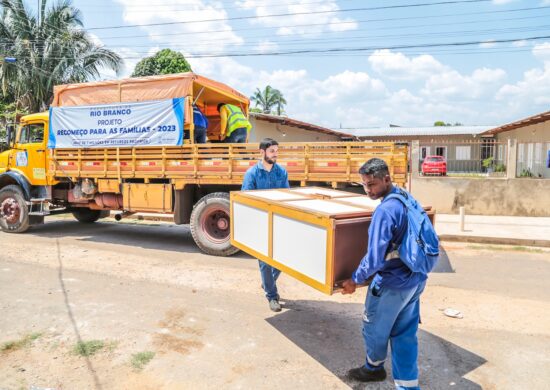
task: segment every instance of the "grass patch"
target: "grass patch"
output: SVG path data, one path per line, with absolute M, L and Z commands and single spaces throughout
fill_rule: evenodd
M 21 338 L 21 339 L 9 341 L 4 343 L 0 346 L 0 352 L 9 352 L 17 350 L 24 348 L 28 346 L 35 340 L 42 336 L 42 333 L 35 332 L 37 333 L 31 333 Z
M 89 341 L 81 341 L 76 344 L 74 348 L 74 353 L 78 355 L 87 357 L 92 355 L 99 351 L 105 347 L 105 343 L 100 340 L 93 340 Z
M 530 247 L 522 246 L 504 246 L 482 245 L 468 245 L 467 247 L 470 249 L 477 249 L 503 251 L 517 251 L 521 252 L 540 253 L 546 252 L 542 249 Z
M 150 351 L 143 351 L 145 352 L 140 352 L 132 355 L 131 364 L 136 370 L 141 370 L 152 360 L 155 355 L 155 353 Z

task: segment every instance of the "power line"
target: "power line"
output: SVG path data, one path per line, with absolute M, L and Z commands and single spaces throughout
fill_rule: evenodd
M 447 5 L 465 3 L 474 3 L 487 2 L 492 0 L 453 0 L 449 1 L 443 1 L 432 3 L 422 3 L 403 5 L 398 5 L 360 8 L 334 10 L 299 12 L 265 15 L 247 16 L 218 19 L 209 19 L 190 21 L 173 22 L 153 23 L 145 24 L 123 25 L 100 27 L 96 27 L 88 28 L 88 30 L 95 30 L 116 29 L 142 27 L 163 26 L 174 25 L 213 22 L 237 20 L 264 19 L 263 18 L 294 16 L 303 15 L 315 15 L 331 13 L 342 13 L 364 11 L 369 11 L 387 9 L 407 8 L 443 5 Z
M 382 46 L 356 47 L 320 49 L 307 49 L 280 51 L 275 51 L 262 53 L 248 52 L 219 53 L 187 55 L 186 58 L 205 58 L 228 57 L 242 57 L 265 56 L 302 55 L 309 54 L 307 55 L 350 53 L 373 52 L 383 50 L 405 50 L 414 49 L 443 48 L 448 47 L 452 48 L 473 46 L 490 43 L 492 44 L 521 42 L 526 41 L 536 41 L 546 39 L 550 39 L 550 34 L 543 36 L 539 36 L 508 39 L 497 39 L 489 42 L 485 41 L 474 41 L 418 44 Z M 143 57 L 126 57 L 120 56 L 124 59 L 140 59 Z M 63 59 L 67 57 L 48 57 L 51 59 Z
M 208 34 L 224 32 L 231 32 L 267 30 L 283 28 L 326 26 L 360 23 L 367 23 L 393 21 L 411 20 L 416 19 L 425 19 L 462 16 L 469 16 L 485 14 L 502 13 L 549 9 L 550 6 L 544 6 L 540 7 L 531 7 L 508 10 L 490 11 L 462 13 L 447 14 L 420 16 L 415 16 L 391 18 L 374 19 L 334 22 L 285 25 L 270 27 L 258 27 L 216 30 L 212 30 L 185 32 L 157 34 L 130 35 L 122 36 L 112 36 L 102 37 L 102 39 L 123 39 L 130 38 L 153 37 Z M 538 15 L 525 18 L 534 18 L 547 17 Z M 293 33 L 287 34 L 279 34 L 279 36 L 296 35 Z M 341 33 L 341 31 L 323 32 L 326 33 Z M 455 23 L 458 24 L 475 23 L 476 22 L 467 22 Z M 392 28 L 407 28 L 407 26 L 400 26 Z M 310 35 L 319 33 L 301 33 Z M 428 25 L 420 25 L 417 27 L 423 27 Z M 502 20 L 514 20 L 512 18 Z M 445 23 L 440 24 L 445 26 Z
M 399 39 L 404 38 L 421 38 L 434 36 L 445 37 L 480 35 L 507 34 L 522 32 L 545 31 L 550 29 L 550 25 L 540 25 L 538 26 L 529 26 L 512 28 L 477 30 L 466 30 L 442 32 L 436 32 L 409 34 L 396 34 L 357 36 L 352 36 L 328 38 L 316 38 L 297 39 L 281 41 L 270 41 L 268 44 L 289 46 L 306 43 L 311 44 L 320 44 L 359 41 L 365 41 L 383 38 Z M 254 47 L 266 42 L 258 40 L 241 44 L 226 44 L 226 46 L 233 47 Z M 211 42 L 218 42 L 217 38 L 208 40 L 201 40 L 197 41 L 193 44 L 192 48 L 211 46 Z M 188 48 L 189 44 L 181 44 L 167 43 L 158 46 L 162 48 Z M 138 48 L 149 47 L 152 45 L 124 45 L 125 48 Z
M 228 57 L 240 57 L 263 56 L 274 56 L 313 53 L 326 53 L 349 52 L 357 52 L 383 50 L 397 50 L 413 48 L 424 48 L 462 46 L 468 46 L 486 44 L 488 41 L 469 41 L 465 42 L 441 43 L 433 43 L 413 45 L 376 46 L 356 48 L 341 48 L 319 49 L 307 49 L 260 53 L 237 53 L 201 55 L 191 55 L 186 58 L 205 58 Z M 506 39 L 492 40 L 490 43 L 494 44 L 499 43 L 508 43 L 524 41 L 534 41 L 544 39 L 550 39 L 550 35 L 540 36 L 511 39 Z

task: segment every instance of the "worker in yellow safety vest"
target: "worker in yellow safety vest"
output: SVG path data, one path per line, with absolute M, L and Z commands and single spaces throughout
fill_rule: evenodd
M 221 132 L 225 135 L 224 142 L 229 143 L 244 143 L 248 140 L 248 135 L 252 126 L 240 108 L 231 104 L 220 103 L 217 107 L 220 114 L 221 122 Z

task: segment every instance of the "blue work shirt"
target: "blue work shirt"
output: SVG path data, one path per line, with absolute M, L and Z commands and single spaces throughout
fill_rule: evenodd
M 407 289 L 415 286 L 427 279 L 427 275 L 420 273 L 412 272 L 401 259 L 397 258 L 386 260 L 386 254 L 390 252 L 392 243 L 400 244 L 406 231 L 407 218 L 405 206 L 397 199 L 384 199 L 374 212 L 368 232 L 368 250 L 357 269 L 352 275 L 352 279 L 359 284 L 363 284 L 367 279 L 376 274 L 373 280 L 377 285 L 400 289 Z M 397 193 L 398 189 L 394 187 L 391 193 Z
M 208 119 L 196 105 L 193 105 L 193 122 L 196 128 L 197 127 L 208 128 Z
M 286 170 L 281 166 L 275 163 L 270 171 L 266 171 L 261 160 L 256 164 L 248 169 L 244 177 L 241 190 L 271 189 L 282 188 L 289 188 L 288 175 Z

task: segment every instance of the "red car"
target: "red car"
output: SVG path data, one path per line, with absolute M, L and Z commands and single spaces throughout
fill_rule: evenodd
M 441 156 L 433 155 L 435 156 L 427 156 L 424 160 L 422 164 L 422 175 L 447 175 L 447 164 L 445 158 Z

